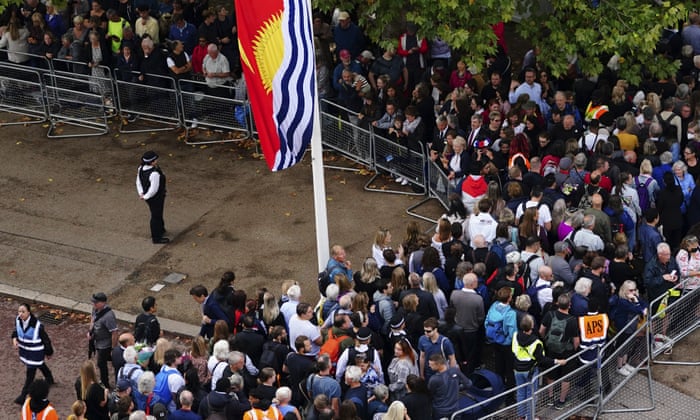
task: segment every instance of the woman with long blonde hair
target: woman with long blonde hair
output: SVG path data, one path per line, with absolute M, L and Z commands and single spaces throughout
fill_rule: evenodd
M 278 325 L 285 326 L 284 318 L 281 312 L 275 297 L 271 292 L 265 292 L 263 296 L 263 305 L 260 317 L 268 329 L 273 326 Z
M 99 383 L 94 363 L 90 360 L 86 360 L 82 365 L 80 371 L 80 385 L 79 389 L 80 393 L 79 398 L 85 402 L 86 408 L 85 418 L 92 420 L 109 420 L 109 413 L 107 404 L 109 389 Z

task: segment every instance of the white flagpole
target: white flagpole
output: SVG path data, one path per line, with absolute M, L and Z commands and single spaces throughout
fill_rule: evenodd
M 318 260 L 318 272 L 323 271 L 325 268 L 330 256 L 330 249 L 328 233 L 328 226 L 326 202 L 325 180 L 322 153 L 321 127 L 320 114 L 320 105 L 318 95 L 318 89 L 314 93 L 315 97 L 313 115 L 313 126 L 311 144 L 311 161 L 313 180 L 314 202 L 316 236 L 316 240 Z M 313 27 L 313 14 L 309 13 L 311 29 Z M 307 0 L 309 5 L 309 11 L 311 11 L 311 0 Z M 314 55 L 314 68 L 315 66 L 315 53 Z

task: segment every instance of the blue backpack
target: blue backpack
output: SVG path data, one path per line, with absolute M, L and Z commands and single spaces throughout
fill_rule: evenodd
M 159 398 L 162 403 L 167 407 L 172 400 L 172 394 L 169 388 L 168 381 L 170 374 L 178 374 L 178 370 L 170 370 L 172 369 L 165 370 L 165 365 L 155 377 L 156 383 L 153 391 Z
M 485 333 L 488 343 L 495 343 L 501 345 L 509 345 L 508 338 L 503 325 L 505 319 L 508 312 L 514 310 L 507 305 L 503 310 L 499 310 L 497 305 L 490 308 L 485 320 Z

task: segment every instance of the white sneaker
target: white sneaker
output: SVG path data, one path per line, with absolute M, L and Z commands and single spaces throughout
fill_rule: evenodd
M 627 370 L 630 374 L 632 374 L 636 373 L 637 370 L 638 369 L 629 364 L 625 364 L 622 368 Z
M 401 183 L 405 181 L 405 179 L 404 178 L 399 176 L 395 180 L 396 183 Z
M 199 122 L 197 118 L 193 118 L 191 128 L 197 128 L 198 126 L 198 122 Z
M 624 376 L 628 376 L 632 373 L 628 370 L 627 370 L 625 366 L 623 366 L 621 367 L 616 369 L 617 373 L 622 375 Z
M 402 179 L 401 184 L 402 185 L 404 186 L 409 184 L 409 181 L 405 179 Z

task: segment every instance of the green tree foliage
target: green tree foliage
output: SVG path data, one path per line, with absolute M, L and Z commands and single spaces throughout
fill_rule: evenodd
M 370 40 L 382 46 L 396 45 L 398 37 L 405 29 L 405 22 L 415 22 L 420 28 L 419 35 L 425 36 L 429 40 L 439 37 L 452 46 L 454 51 L 461 51 L 466 63 L 481 69 L 484 64 L 484 56 L 496 52 L 496 37 L 491 29 L 491 25 L 504 21 L 510 21 L 515 11 L 515 2 L 505 0 L 325 0 L 313 0 L 315 9 L 330 13 L 336 6 L 342 10 L 354 11 L 357 16 L 357 22 L 363 29 Z
M 9 6 L 14 4 L 18 5 L 22 3 L 22 1 L 20 0 L 0 0 L 0 13 L 3 13 Z
M 544 63 L 555 76 L 565 74 L 571 57 L 577 57 L 577 65 L 581 72 L 590 75 L 599 74 L 612 56 L 616 54 L 620 57 L 620 76 L 634 83 L 640 82 L 642 65 L 656 77 L 666 77 L 674 74 L 679 64 L 655 53 L 655 49 L 664 28 L 674 28 L 688 16 L 683 2 L 666 2 L 658 4 L 651 0 L 600 0 L 597 7 L 593 7 L 591 0 L 549 0 L 550 7 L 546 10 L 524 2 L 520 3 L 519 12 L 529 12 L 529 16 L 521 21 L 517 28 L 518 34 L 540 48 L 539 62 Z
M 495 51 L 495 36 L 490 28 L 493 23 L 511 21 L 516 15 L 520 17 L 516 28 L 519 35 L 540 48 L 539 62 L 548 67 L 554 76 L 566 74 L 570 57 L 577 57 L 577 65 L 584 74 L 597 74 L 615 53 L 622 57 L 620 75 L 632 82 L 639 81 L 642 65 L 654 75 L 664 77 L 674 73 L 678 64 L 655 54 L 654 49 L 665 27 L 678 27 L 678 22 L 687 19 L 686 2 L 642 0 L 599 0 L 596 8 L 591 0 L 349 0 L 313 0 L 314 8 L 327 13 L 336 8 L 355 12 L 358 22 L 372 42 L 382 45 L 395 44 L 407 21 L 418 23 L 421 35 L 430 40 L 438 36 L 448 42 L 455 51 L 459 51 L 467 63 L 481 69 L 484 63 L 484 56 Z

